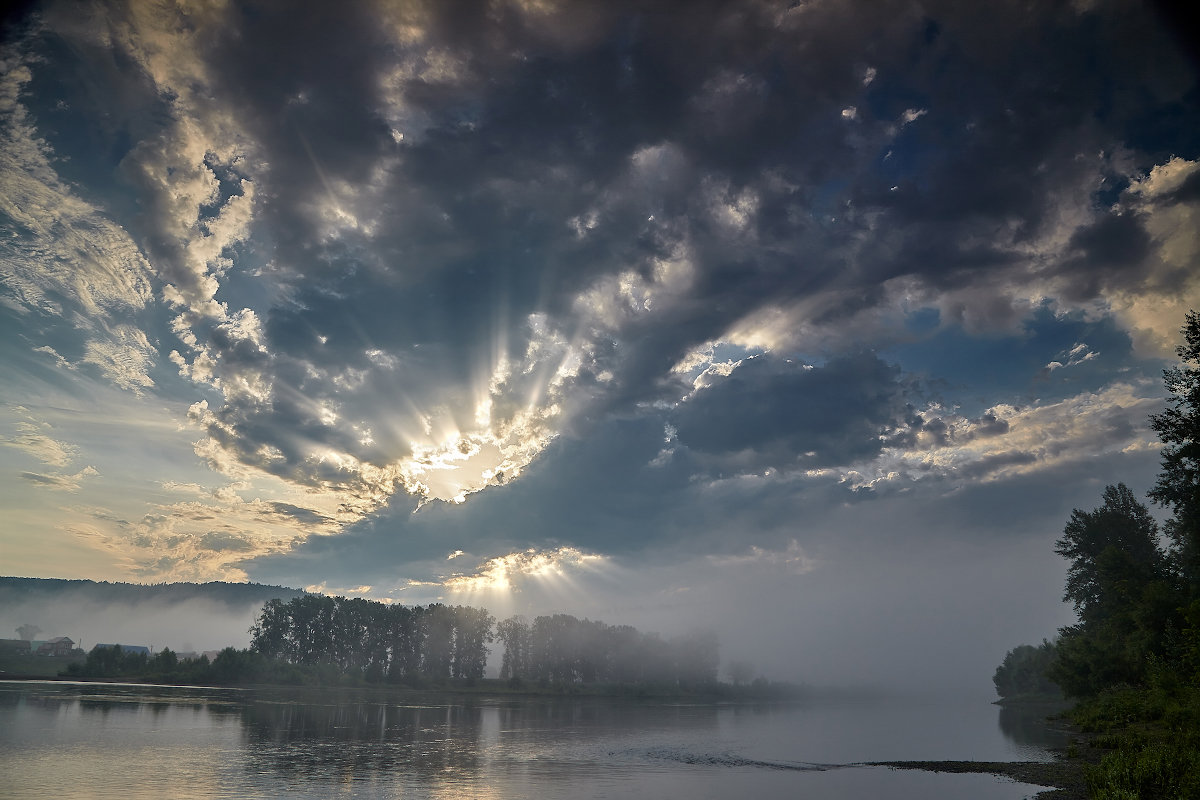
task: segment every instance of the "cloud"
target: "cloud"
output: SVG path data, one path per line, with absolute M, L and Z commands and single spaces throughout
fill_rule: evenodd
M 21 478 L 42 487 L 57 490 L 75 492 L 79 490 L 84 479 L 98 475 L 98 470 L 89 465 L 73 475 L 51 475 L 29 472 L 20 473 Z
M 713 555 L 708 557 L 708 561 L 716 567 L 729 567 L 742 568 L 762 566 L 784 570 L 794 575 L 803 575 L 817 568 L 817 563 L 806 555 L 802 547 L 793 539 L 788 544 L 786 550 L 774 551 L 752 545 L 746 553 L 732 555 Z
M 151 266 L 126 231 L 90 203 L 80 198 L 55 170 L 53 152 L 39 134 L 21 96 L 33 77 L 29 59 L 18 47 L 8 45 L 0 56 L 8 66 L 0 83 L 0 184 L 6 187 L 0 209 L 6 217 L 8 234 L 0 240 L 0 302 L 23 315 L 34 314 L 61 318 L 80 331 L 84 338 L 84 353 L 77 363 L 91 363 L 117 385 L 138 390 L 153 383 L 145 373 L 155 354 L 142 331 L 114 321 L 134 315 L 147 306 L 151 296 Z M 59 363 L 71 363 L 47 345 L 35 349 L 52 353 Z
M 652 15 L 628 3 L 500 3 L 469 10 L 451 4 L 350 2 L 301 14 L 286 6 L 45 3 L 38 26 L 4 47 L 1 272 L 7 340 L 47 357 L 27 369 L 38 392 L 88 394 L 95 376 L 125 392 L 136 410 L 166 408 L 196 444 L 150 482 L 158 488 L 128 518 L 137 534 L 99 517 L 71 520 L 128 551 L 140 575 L 238 575 L 352 541 L 404 563 L 419 551 L 423 579 L 441 585 L 444 555 L 459 548 L 482 565 L 533 550 L 616 554 L 697 540 L 697 558 L 808 552 L 788 492 L 819 503 L 865 502 L 905 490 L 1007 481 L 1149 446 L 1138 421 L 1154 403 L 1139 376 L 1158 374 L 1186 308 L 1200 305 L 1197 271 L 1194 77 L 1143 8 L 960 8 L 889 2 L 884 13 L 859 3 L 729 4 L 705 10 L 667 2 Z M 919 370 L 905 361 L 933 341 L 1024 344 L 1047 319 L 1077 334 L 1041 348 L 1027 375 L 981 363 L 952 375 L 930 354 Z M 85 440 L 40 427 L 19 432 L 10 451 L 52 465 L 95 462 Z M 1137 349 L 1123 361 L 1085 325 L 1116 327 Z
M 32 422 L 18 422 L 16 425 L 18 432 L 16 436 L 6 439 L 4 443 L 9 446 L 26 452 L 46 464 L 57 467 L 65 467 L 75 459 L 78 453 L 78 448 L 56 440 L 41 432 L 47 426 L 39 425 Z
M 871 354 L 837 358 L 817 368 L 768 355 L 747 359 L 714 385 L 689 397 L 672 417 L 680 445 L 688 447 L 698 458 L 717 457 L 724 467 L 747 471 L 772 468 L 788 470 L 849 464 L 877 455 L 892 437 L 910 424 L 905 418 L 912 415 L 906 397 L 913 390 L 901 381 L 897 370 Z
M 1055 360 L 1048 363 L 1045 367 L 1046 372 L 1052 372 L 1056 369 L 1076 366 L 1098 357 L 1099 353 L 1089 350 L 1087 343 L 1077 343 L 1071 349 L 1060 356 L 1063 360 Z
M 480 565 L 475 573 L 467 575 L 457 574 L 444 578 L 441 584 L 452 592 L 475 593 L 487 590 L 500 591 L 513 590 L 520 591 L 520 584 L 536 579 L 561 578 L 573 572 L 602 569 L 608 560 L 602 555 L 585 553 L 575 548 L 561 547 L 554 550 L 539 551 L 534 548 L 493 558 Z
M 1200 162 L 1175 157 L 1165 163 L 1156 165 L 1143 178 L 1133 180 L 1122 196 L 1130 214 L 1135 216 L 1141 228 L 1131 239 L 1146 248 L 1144 253 L 1129 253 L 1129 259 L 1137 265 L 1137 272 L 1144 276 L 1140 285 L 1116 284 L 1109 292 L 1109 301 L 1114 311 L 1131 331 L 1135 345 L 1147 352 L 1165 355 L 1173 352 L 1181 319 L 1186 311 L 1200 306 L 1200 284 L 1194 266 L 1200 255 L 1200 237 L 1197 226 L 1200 221 L 1200 198 L 1194 188 L 1200 178 Z M 1128 252 L 1122 243 L 1117 252 Z
M 878 481 L 913 481 L 931 477 L 958 482 L 989 481 L 1052 469 L 1064 463 L 1085 461 L 1116 453 L 1155 452 L 1159 445 L 1147 428 L 1145 418 L 1160 407 L 1157 395 L 1146 396 L 1131 384 L 1117 383 L 1096 392 L 1089 392 L 1052 403 L 1036 404 L 1022 408 L 1005 404 L 988 409 L 981 419 L 969 420 L 934 408 L 924 413 L 920 432 L 906 446 L 883 448 L 877 461 L 846 472 L 842 478 L 855 488 L 875 487 Z

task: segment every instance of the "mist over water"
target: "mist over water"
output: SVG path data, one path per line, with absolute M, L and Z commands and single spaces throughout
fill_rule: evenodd
M 50 602 L 40 601 L 16 604 L 0 609 L 0 638 L 16 638 L 16 627 L 26 623 L 33 623 L 42 629 L 37 638 L 44 639 L 56 636 L 67 636 L 88 651 L 98 643 L 150 646 L 156 652 L 166 647 L 178 652 L 216 650 L 229 646 L 245 648 L 250 642 L 249 629 L 262 606 L 258 603 L 237 608 L 207 599 L 198 599 L 169 603 L 154 601 L 97 605 L 90 596 L 68 592 Z

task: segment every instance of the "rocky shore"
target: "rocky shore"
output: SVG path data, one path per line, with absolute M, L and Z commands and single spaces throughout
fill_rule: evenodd
M 960 773 L 980 773 L 1006 776 L 1020 782 L 1049 787 L 1053 787 L 1037 795 L 1038 800 L 1086 800 L 1087 796 L 1083 766 L 1085 762 L 1082 758 L 1061 759 L 1051 762 L 991 762 L 969 761 L 905 761 L 877 762 L 871 766 L 884 766 L 896 769 L 912 769 L 937 772 Z

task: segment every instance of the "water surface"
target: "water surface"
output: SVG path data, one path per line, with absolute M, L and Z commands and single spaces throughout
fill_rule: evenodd
M 0 682 L 0 797 L 392 798 L 700 798 L 799 797 L 815 800 L 869 797 L 1011 799 L 1033 796 L 1036 788 L 992 776 L 939 774 L 861 766 L 861 762 L 895 760 L 1048 760 L 1046 747 L 1062 743 L 1037 718 L 977 701 L 816 702 L 785 706 L 581 699 L 268 691 L 106 684 Z

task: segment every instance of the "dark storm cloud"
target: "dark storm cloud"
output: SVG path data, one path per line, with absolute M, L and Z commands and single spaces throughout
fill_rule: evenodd
M 445 575 L 453 569 L 473 570 L 484 558 L 500 553 L 570 546 L 611 556 L 617 564 L 630 568 L 678 564 L 684 555 L 737 556 L 757 547 L 769 552 L 785 551 L 793 540 L 816 558 L 851 562 L 870 556 L 903 560 L 915 550 L 929 554 L 963 542 L 1006 544 L 1043 539 L 1046 554 L 1072 507 L 1098 496 L 1104 484 L 1153 471 L 1155 453 L 1142 451 L 1100 464 L 1091 459 L 1073 460 L 1039 470 L 979 482 L 999 466 L 1031 463 L 1037 457 L 1023 451 L 999 455 L 942 476 L 854 491 L 835 474 L 814 477 L 734 475 L 722 480 L 711 473 L 712 461 L 694 459 L 681 449 L 669 460 L 654 462 L 663 447 L 662 418 L 606 423 L 585 440 L 563 440 L 550 447 L 519 482 L 482 493 L 460 507 L 434 505 L 415 513 L 399 504 L 335 537 L 313 537 L 286 554 L 257 559 L 247 567 L 262 580 L 295 581 L 293 576 L 319 574 L 332 585 L 372 584 L 387 588 L 397 583 L 396 563 L 422 563 Z M 984 419 L 980 424 L 998 436 L 1002 425 Z M 446 556 L 459 548 L 468 554 L 448 564 Z
M 1046 195 L 1032 173 L 1074 129 L 1058 120 L 1020 118 L 1006 123 L 1011 131 L 979 134 L 983 145 L 962 135 L 963 104 L 975 103 L 1001 119 L 1008 104 L 1081 121 L 1092 107 L 1044 93 L 1046 63 L 1065 62 L 1071 71 L 1054 79 L 1062 85 L 1084 71 L 1057 35 L 1077 27 L 1046 28 L 1043 20 L 998 14 L 999 30 L 1046 59 L 1020 59 L 989 48 L 982 53 L 1005 59 L 1017 74 L 993 91 L 955 91 L 964 74 L 1009 75 L 982 60 L 974 41 L 946 43 L 953 35 L 899 5 L 868 15 L 821 8 L 800 15 L 794 25 L 775 7 L 717 5 L 709 14 L 675 14 L 664 8 L 640 16 L 608 11 L 609 24 L 573 47 L 553 47 L 531 21 L 509 9 L 485 16 L 479 8 L 434 3 L 427 47 L 444 47 L 464 64 L 452 81 L 412 77 L 401 82 L 405 98 L 428 118 L 413 145 L 400 145 L 401 163 L 384 195 L 391 231 L 372 237 L 370 259 L 407 276 L 446 273 L 428 288 L 436 299 L 470 311 L 486 307 L 491 281 L 468 281 L 472 267 L 500 267 L 513 283 L 512 298 L 536 298 L 535 285 L 566 301 L 626 250 L 631 220 L 602 228 L 591 258 L 560 241 L 568 219 L 582 212 L 621 174 L 634 150 L 667 141 L 679 146 L 688 173 L 641 202 L 667 218 L 696 217 L 688 202 L 703 179 L 716 175 L 756 189 L 768 169 L 799 186 L 790 197 L 765 198 L 760 224 L 776 243 L 806 232 L 788 219 L 786 206 L 827 193 L 824 183 L 852 176 L 884 151 L 855 152 L 839 111 L 864 94 L 860 115 L 874 114 L 867 127 L 891 126 L 917 100 L 946 104 L 901 133 L 892 159 L 926 186 L 918 197 L 872 199 L 910 220 L 1035 213 Z M 211 65 L 273 161 L 278 199 L 267 212 L 289 213 L 289 223 L 305 222 L 302 204 L 326 193 L 322 177 L 369 184 L 368 170 L 381 155 L 397 147 L 380 115 L 379 72 L 399 54 L 379 36 L 378 23 L 351 5 L 330 15 L 294 15 L 268 5 L 247 19 L 232 18 L 228 34 L 215 46 Z M 755 286 L 754 272 L 770 268 L 773 291 L 806 289 L 817 264 L 787 271 L 800 281 L 794 289 L 765 246 L 737 264 L 738 284 Z M 363 259 L 350 242 L 327 246 L 309 240 L 302 258 Z M 421 263 L 421 250 L 440 241 L 464 253 L 432 265 Z M 428 307 L 429 292 L 396 297 L 399 320 Z M 312 225 L 280 224 L 276 233 L 302 237 Z M 871 87 L 859 85 L 868 61 L 880 74 Z M 730 290 L 734 275 L 710 282 L 712 295 Z M 957 20 L 946 25 L 961 38 L 977 30 Z M 432 226 L 424 207 L 449 215 L 443 226 Z M 321 270 L 295 265 L 320 286 Z M 925 257 L 923 269 L 938 271 L 946 266 Z M 417 258 L 404 257 L 418 231 Z M 554 170 L 565 172 L 568 182 L 555 187 Z M 1011 181 L 1010 190 L 989 185 L 996 180 Z M 721 122 L 738 126 L 722 135 Z M 990 169 L 998 160 L 1014 168 Z
M 434 350 L 436 357 L 406 361 L 406 389 L 421 406 L 422 386 L 457 386 L 462 396 L 489 340 L 501 333 L 510 358 L 519 356 L 530 340 L 527 315 L 544 310 L 564 332 L 577 330 L 578 298 L 597 281 L 625 269 L 649 277 L 657 260 L 686 245 L 695 274 L 686 294 L 648 318 L 601 333 L 594 373 L 609 371 L 613 380 L 582 393 L 594 414 L 622 413 L 663 395 L 662 375 L 686 353 L 760 308 L 838 292 L 812 320 L 828 330 L 891 300 L 881 282 L 902 276 L 960 294 L 944 314 L 985 327 L 1010 325 L 1022 312 L 1011 295 L 1037 242 L 1054 228 L 1065 193 L 1087 197 L 1086 184 L 1117 169 L 1102 155 L 1135 140 L 1144 109 L 1184 97 L 1169 56 L 1154 51 L 1154 23 L 1124 4 L 1089 13 L 1062 7 L 885 6 L 740 4 L 643 8 L 584 4 L 544 16 L 514 7 L 432 3 L 399 20 L 362 3 L 297 16 L 286 3 L 233 7 L 203 52 L 215 95 L 228 105 L 269 164 L 258 222 L 273 240 L 275 276 L 288 285 L 289 304 L 265 317 L 266 350 L 292 354 L 270 361 L 212 333 L 210 344 L 229 373 L 258 369 L 275 389 L 271 407 L 232 403 L 221 412 L 225 433 L 213 432 L 237 460 L 302 480 L 310 467 L 297 461 L 307 442 L 324 442 L 374 462 L 405 447 L 399 438 L 374 451 L 355 444 L 348 429 L 316 422 L 305 400 L 346 393 L 328 384 L 338 366 L 371 371 L 365 352 L 375 347 L 407 359 L 415 345 Z M 1118 270 L 1146 248 L 1146 236 L 1135 219 L 1101 217 L 1072 238 L 1090 270 L 1069 296 L 1094 299 L 1097 252 Z M 720 446 L 697 433 L 696 448 L 753 449 L 760 433 L 730 425 Z M 331 235 L 324 215 L 340 202 L 362 224 Z M 753 205 L 739 229 L 721 221 L 740 196 Z M 422 30 L 408 45 L 394 39 L 388 25 L 409 23 Z M 269 467 L 258 455 L 266 442 L 286 456 Z M 776 461 L 801 441 L 785 437 L 776 445 Z M 326 371 L 324 381 L 303 378 L 307 364 Z M 580 218 L 593 220 L 583 236 L 570 235 Z
M 188 398 L 204 462 L 233 479 L 279 477 L 289 489 L 341 492 L 344 502 L 303 508 L 302 491 L 251 513 L 293 527 L 353 525 L 346 553 L 442 558 L 447 540 L 478 554 L 565 543 L 622 553 L 712 530 L 707 546 L 785 545 L 797 511 L 790 492 L 821 506 L 899 493 L 888 481 L 1010 478 L 1073 450 L 1058 438 L 1039 451 L 1037 430 L 1004 403 L 1054 403 L 1066 392 L 1101 391 L 1116 365 L 1042 374 L 1048 394 L 1030 397 L 1036 371 L 1060 356 L 1026 343 L 1015 368 L 1011 342 L 1076 310 L 1135 328 L 1187 278 L 1188 251 L 1164 232 L 1164 214 L 1186 215 L 1197 205 L 1194 138 L 1176 132 L 1200 128 L 1195 75 L 1141 4 L 782 3 L 351 3 L 305 10 L 280 0 L 185 12 L 135 3 L 96 4 L 96 14 L 49 3 L 28 81 L 8 93 L 30 107 L 30 131 L 61 152 L 62 172 L 124 226 L 152 261 L 139 288 L 148 337 L 111 333 L 126 349 L 58 349 L 132 386 Z M 473 494 L 462 507 L 427 506 L 410 516 L 421 481 L 440 474 L 439 446 L 466 453 L 473 433 L 521 453 L 499 468 L 520 479 Z M 970 338 L 969 368 L 927 352 L 918 380 L 904 358 L 875 355 L 918 313 L 945 337 L 910 335 L 928 350 Z M 737 347 L 740 366 L 699 386 L 679 364 L 717 346 Z M 976 395 L 961 413 L 925 388 L 943 378 Z M 1120 413 L 1100 422 L 1106 447 L 1138 436 Z M 191 385 L 163 376 L 127 354 L 169 358 Z M 312 540 L 296 559 L 338 548 L 331 540 Z M 955 448 L 971 450 L 955 468 L 937 460 Z M 1171 162 L 1178 183 L 1148 176 Z M 80 159 L 91 141 L 105 156 Z M 87 310 L 85 295 L 61 306 Z
M 873 458 L 906 427 L 920 421 L 913 416 L 911 390 L 900 381 L 899 370 L 868 353 L 834 359 L 818 368 L 769 356 L 745 360 L 728 378 L 681 404 L 675 418 L 680 444 L 702 455 L 716 456 L 730 466 L 747 470 L 811 468 L 841 466 Z

